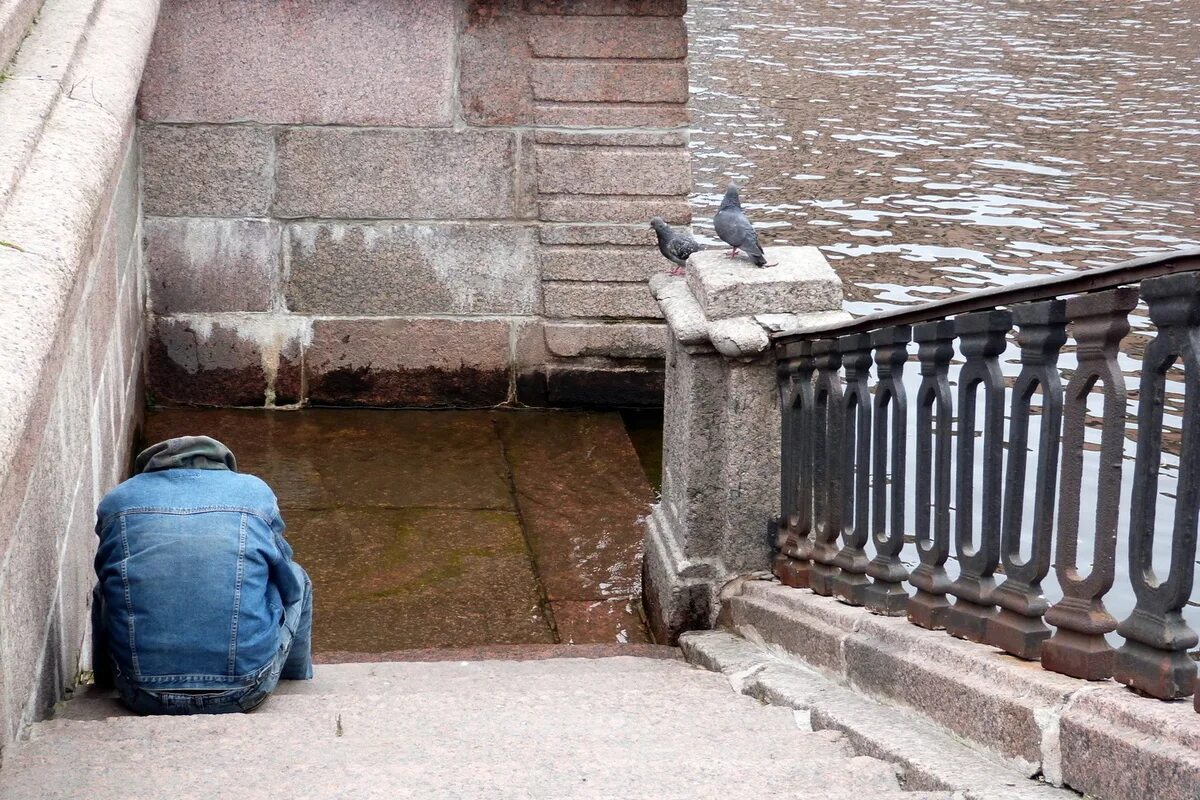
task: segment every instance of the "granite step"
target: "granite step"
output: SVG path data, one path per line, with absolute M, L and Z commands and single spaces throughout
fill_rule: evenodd
M 793 793 L 820 799 L 949 800 L 950 792 L 904 792 L 892 764 L 857 754 L 841 733 L 800 728 L 791 710 L 772 707 L 733 692 L 722 676 L 670 659 L 619 657 L 605 659 L 321 665 L 313 682 L 291 684 L 254 714 L 199 717 L 87 716 L 113 701 L 90 693 L 67 702 L 54 719 L 34 725 L 24 739 L 6 753 L 0 775 L 0 796 L 12 800 L 90 797 L 156 798 L 328 798 L 475 798 L 750 798 Z

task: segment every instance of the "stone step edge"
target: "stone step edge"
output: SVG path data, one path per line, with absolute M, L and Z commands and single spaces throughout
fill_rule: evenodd
M 493 645 L 462 648 L 430 648 L 377 652 L 331 651 L 313 654 L 313 663 L 319 665 L 331 665 L 353 663 L 394 663 L 454 661 L 528 661 L 569 658 L 586 659 L 625 657 L 677 660 L 683 658 L 678 648 L 665 645 L 635 643 L 627 644 L 601 644 Z
M 1076 800 L 1081 796 L 1072 790 L 1056 788 L 1024 776 L 913 713 L 879 703 L 843 687 L 800 663 L 781 657 L 734 633 L 719 631 L 693 631 L 680 636 L 679 643 L 687 662 L 726 675 L 733 690 L 770 704 L 793 708 L 799 726 L 841 732 L 860 754 L 884 760 L 900 768 L 903 787 L 915 791 L 950 791 L 965 800 Z

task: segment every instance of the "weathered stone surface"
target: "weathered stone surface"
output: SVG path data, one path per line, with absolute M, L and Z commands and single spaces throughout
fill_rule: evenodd
M 893 764 L 899 770 L 905 790 L 952 790 L 965 800 L 1072 800 L 1076 794 L 1018 775 L 910 711 L 876 702 L 823 676 L 725 631 L 694 631 L 680 637 L 680 646 L 689 662 L 724 674 L 737 690 L 768 703 L 796 709 L 798 726 L 843 734 L 855 753 Z
M 551 612 L 560 641 L 570 644 L 611 643 L 625 644 L 632 643 L 649 643 L 649 636 L 641 619 L 636 612 L 637 600 L 618 600 L 558 601 L 550 603 Z
M 533 137 L 527 132 L 518 132 L 518 161 L 515 179 L 516 183 L 516 209 L 515 214 L 518 218 L 533 220 L 538 218 L 537 159 L 537 153 Z
M 700 252 L 689 259 L 687 269 L 687 284 L 709 320 L 777 313 L 799 313 L 834 310 L 840 308 L 842 296 L 842 282 L 816 247 L 771 247 L 764 250 L 770 267 L 758 268 L 747 260 L 730 259 L 719 250 Z
M 1062 713 L 1059 736 L 1062 754 L 1062 777 L 1066 784 L 1078 791 L 1098 797 L 1129 798 L 1155 798 L 1159 800 L 1193 800 L 1200 789 L 1200 714 L 1195 713 L 1190 700 L 1165 702 L 1148 699 L 1111 683 L 1077 695 Z
M 184 312 L 263 311 L 270 310 L 279 278 L 280 228 L 278 223 L 266 220 L 236 220 L 213 218 L 187 218 L 147 217 L 143 224 L 145 244 L 144 258 L 149 280 L 151 310 L 164 314 Z
M 845 674 L 846 666 L 842 647 L 856 625 L 869 614 L 865 609 L 846 606 L 803 590 L 776 591 L 754 583 L 747 583 L 740 594 L 731 599 L 732 618 L 735 628 L 755 640 L 779 647 L 813 665 L 839 675 Z
M 28 30 L 41 5 L 41 0 L 9 0 L 0 4 L 0 63 L 6 64 L 10 61 Z
M 657 195 L 661 196 L 686 195 L 691 188 L 691 176 L 687 150 L 683 148 L 588 148 L 545 146 L 538 148 L 538 191 L 544 194 Z
M 587 62 L 564 59 L 539 59 L 534 61 L 530 79 L 534 99 L 538 101 L 614 103 L 668 103 L 685 104 L 688 99 L 687 69 L 684 62 L 625 61 Z
M 732 692 L 724 678 L 673 660 L 623 657 L 586 660 L 568 657 L 534 661 L 445 659 L 436 662 L 320 665 L 312 682 L 286 682 L 260 713 L 183 718 L 111 717 L 91 721 L 63 718 L 39 725 L 6 765 L 0 788 L 7 800 L 46 800 L 48 784 L 62 797 L 133 796 L 161 800 L 185 793 L 198 797 L 344 795 L 373 800 L 398 796 L 520 798 L 561 795 L 560 787 L 569 787 L 571 800 L 743 798 L 772 797 L 781 787 L 820 787 L 820 800 L 950 800 L 950 793 L 900 792 L 896 778 L 877 761 L 853 756 L 840 736 L 800 729 L 791 710 L 770 707 Z M 255 771 L 268 758 L 297 767 L 265 776 Z M 87 714 L 73 708 L 98 701 L 72 701 L 65 716 Z M 195 754 L 202 753 L 215 768 L 196 769 Z
M 543 586 L 550 601 L 630 598 L 640 595 L 641 551 L 641 530 L 637 520 L 651 501 L 651 493 L 618 414 L 578 414 L 565 412 L 518 420 L 510 416 L 498 417 L 499 429 L 510 462 L 518 506 L 532 546 Z
M 538 144 L 557 145 L 629 147 L 685 147 L 688 143 L 688 132 L 684 130 L 658 131 L 584 131 L 542 130 L 535 130 L 534 139 Z
M 288 226 L 287 241 L 290 269 L 286 292 L 288 309 L 299 312 L 340 315 L 447 313 L 531 313 L 537 309 L 540 295 L 539 276 L 534 258 L 534 231 L 530 227 L 494 224 L 424 223 L 293 223 Z
M 690 117 L 686 104 L 647 103 L 643 104 L 609 104 L 593 102 L 568 103 L 547 101 L 534 103 L 534 122 L 538 125 L 552 127 L 577 128 L 680 128 L 689 125 Z
M 473 321 L 436 319 L 318 320 L 313 323 L 312 342 L 305 355 L 310 401 L 319 404 L 363 406 L 491 406 L 505 402 L 509 392 L 509 323 L 486 320 Z
M 456 4 L 447 0 L 414 3 L 385 0 L 339 0 L 326 9 L 280 0 L 231 5 L 213 0 L 164 0 L 141 91 L 140 112 L 142 119 L 198 122 L 331 123 L 357 125 L 437 126 L 451 123 L 454 42 L 457 22 Z M 264 47 L 264 42 L 282 43 L 277 47 Z
M 691 220 L 691 208 L 685 199 L 659 199 L 651 200 L 625 197 L 600 199 L 599 198 L 559 196 L 545 197 L 539 199 L 539 216 L 541 220 L 555 222 L 646 223 L 654 216 L 659 216 L 671 224 L 689 224 Z
M 536 318 L 531 319 L 519 319 L 512 322 L 513 330 L 512 339 L 514 343 L 513 360 L 514 367 L 519 370 L 529 367 L 540 367 L 550 358 L 543 331 L 543 320 Z
M 544 327 L 545 345 L 556 356 L 569 358 L 597 356 L 606 356 L 618 358 L 662 358 L 665 352 L 667 329 L 664 325 L 629 323 L 606 324 L 592 323 L 547 323 Z
M 543 279 L 582 281 L 645 281 L 653 274 L 670 270 L 671 265 L 654 246 L 617 248 L 577 247 L 544 248 L 539 251 L 538 260 Z
M 148 378 L 150 391 L 158 400 L 181 404 L 251 406 L 263 405 L 266 399 L 268 378 L 262 345 L 252 339 L 239 335 L 238 330 L 225 324 L 209 321 L 198 322 L 160 317 L 153 320 L 148 351 Z
M 454 219 L 508 218 L 515 215 L 516 140 L 513 132 L 493 130 L 439 130 L 298 128 L 284 130 L 278 136 L 276 188 L 273 210 L 278 217 L 308 217 Z
M 191 126 L 143 125 L 138 130 L 143 181 L 143 211 L 151 215 L 260 216 L 266 214 L 271 198 L 271 162 L 273 146 L 270 132 L 262 128 L 239 126 Z
M 532 118 L 532 94 L 529 81 L 530 53 L 527 19 L 519 15 L 520 0 L 497 2 L 490 0 L 471 0 L 467 6 L 465 26 L 459 38 L 459 66 L 458 91 L 463 117 L 469 124 L 486 125 L 510 125 L 527 124 Z
M 640 246 L 655 247 L 656 239 L 653 230 L 647 225 L 577 224 L 543 224 L 538 227 L 538 238 L 540 243 L 546 245 L 603 245 Z
M 652 408 L 661 406 L 663 399 L 663 372 L 655 367 L 635 368 L 619 368 L 613 365 L 589 367 L 550 365 L 545 372 L 545 397 L 548 404 L 561 407 L 635 407 Z
M 548 282 L 543 285 L 545 315 L 549 317 L 634 318 L 661 318 L 661 311 L 644 283 L 562 282 Z
M 687 32 L 682 18 L 634 19 L 626 17 L 587 17 L 559 18 L 543 16 L 534 18 L 531 25 L 530 42 L 534 56 L 560 58 L 659 59 L 681 59 L 687 56 Z
M 844 643 L 848 679 L 863 690 L 910 705 L 964 738 L 983 743 L 1031 775 L 1041 770 L 1054 782 L 1062 772 L 1055 753 L 1043 751 L 1044 726 L 1063 707 L 1069 695 L 1081 686 L 1080 681 L 1041 669 L 1039 663 L 1023 661 L 935 631 L 927 631 L 900 619 L 871 616 L 864 619 L 855 633 Z
M 686 0 L 526 0 L 525 5 L 527 12 L 534 14 L 582 15 L 604 16 L 608 15 L 653 16 L 682 16 L 687 10 Z
M 383 651 L 417 647 L 467 647 L 487 644 L 552 643 L 555 638 L 540 608 L 538 585 L 526 548 L 518 516 L 510 511 L 435 509 L 370 509 L 353 506 L 329 511 L 286 511 L 287 537 L 313 581 L 314 597 L 319 598 L 320 612 L 314 615 L 314 647 L 320 650 Z

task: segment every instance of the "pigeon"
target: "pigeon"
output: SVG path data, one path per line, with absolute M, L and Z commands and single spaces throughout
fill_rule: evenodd
M 718 237 L 733 248 L 728 257 L 735 257 L 738 250 L 742 250 L 759 267 L 769 266 L 758 240 L 757 235 L 741 208 L 737 184 L 729 184 L 720 207 L 714 218 L 714 226 Z
M 662 218 L 656 217 L 650 220 L 651 227 L 655 230 L 659 249 L 662 254 L 675 265 L 671 272 L 673 276 L 683 275 L 687 260 L 691 255 L 704 249 L 692 236 L 678 233 L 665 223 Z

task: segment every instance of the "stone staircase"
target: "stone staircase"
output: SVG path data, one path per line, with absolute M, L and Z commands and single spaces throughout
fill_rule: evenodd
M 832 730 L 814 731 L 788 708 L 768 706 L 732 691 L 726 677 L 691 666 L 676 657 L 644 657 L 566 658 L 525 661 L 456 661 L 318 665 L 314 681 L 287 684 L 254 714 L 213 717 L 136 717 L 125 714 L 111 697 L 88 692 L 60 705 L 55 718 L 36 724 L 6 755 L 0 774 L 0 796 L 8 800 L 67 798 L 389 798 L 735 798 L 804 796 L 816 800 L 955 798 L 951 792 L 903 792 L 895 769 L 884 761 L 855 754 L 842 734 Z

